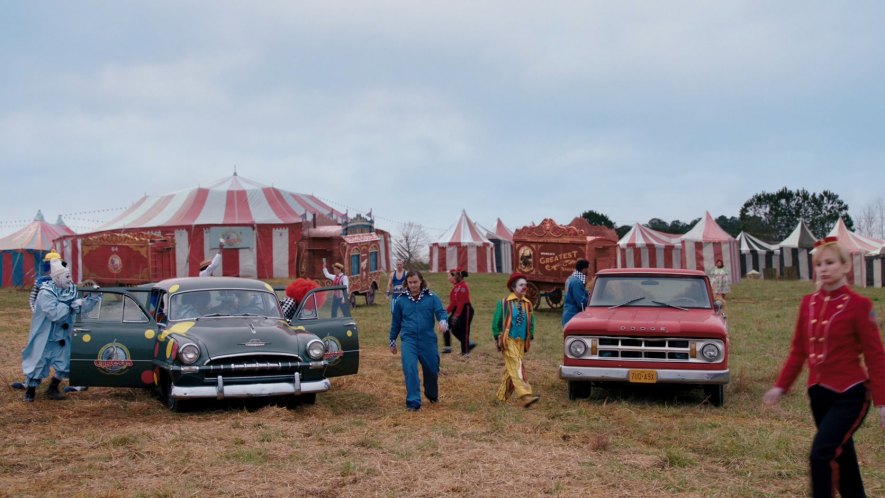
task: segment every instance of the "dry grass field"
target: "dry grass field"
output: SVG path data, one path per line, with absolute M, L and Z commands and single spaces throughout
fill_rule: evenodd
M 95 387 L 61 402 L 48 401 L 41 392 L 31 405 L 6 386 L 20 377 L 20 351 L 26 341 L 30 314 L 25 291 L 0 290 L 0 432 L 0 496 L 321 496 L 621 496 L 758 497 L 805 496 L 807 488 L 805 456 L 813 430 L 802 384 L 776 408 L 764 408 L 760 400 L 786 354 L 800 296 L 810 290 L 810 284 L 795 282 L 744 282 L 736 286 L 728 304 L 732 375 L 723 409 L 708 406 L 699 391 L 597 389 L 589 400 L 568 401 L 565 384 L 557 375 L 562 345 L 559 312 L 540 311 L 535 342 L 526 362 L 530 381 L 543 398 L 530 410 L 495 402 L 494 393 L 502 366 L 490 336 L 489 327 L 494 301 L 503 294 L 505 276 L 472 275 L 468 280 L 478 313 L 472 328 L 479 346 L 469 360 L 443 354 L 440 403 L 409 414 L 404 408 L 404 386 L 398 358 L 387 351 L 388 307 L 360 305 L 354 312 L 360 328 L 362 350 L 360 374 L 333 380 L 333 391 L 319 395 L 316 405 L 290 408 L 273 404 L 207 404 L 184 414 L 169 413 L 150 391 Z M 857 434 L 857 446 L 869 496 L 885 496 L 885 435 L 870 416 Z M 879 316 L 885 316 L 885 289 L 862 290 L 875 300 Z M 446 302 L 449 288 L 441 274 L 429 278 Z

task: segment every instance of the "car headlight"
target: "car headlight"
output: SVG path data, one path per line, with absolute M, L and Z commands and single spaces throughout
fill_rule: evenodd
M 190 365 L 194 363 L 199 359 L 200 355 L 200 349 L 195 343 L 189 343 L 184 345 L 180 348 L 178 352 L 178 356 L 184 364 Z
M 571 356 L 576 357 L 582 357 L 587 351 L 587 345 L 583 340 L 577 339 L 572 341 L 568 345 L 568 351 Z
M 712 362 L 717 361 L 721 355 L 721 351 L 718 345 L 710 343 L 704 345 L 701 349 L 700 353 L 702 358 L 707 361 Z
M 306 348 L 309 357 L 314 360 L 318 360 L 322 358 L 325 352 L 325 345 L 321 340 L 314 339 L 309 341 Z

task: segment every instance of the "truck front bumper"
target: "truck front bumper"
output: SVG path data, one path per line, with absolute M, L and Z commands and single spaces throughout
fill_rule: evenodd
M 590 367 L 560 366 L 559 375 L 561 379 L 575 381 L 622 382 L 629 382 L 629 371 L 634 370 L 655 370 L 657 378 L 656 383 L 689 384 L 727 384 L 730 379 L 730 371 L 726 369 L 716 371 L 700 370 L 660 369 L 642 368 L 632 369 L 624 368 Z

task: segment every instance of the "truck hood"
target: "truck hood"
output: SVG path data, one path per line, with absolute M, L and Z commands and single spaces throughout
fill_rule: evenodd
M 200 346 L 205 357 L 213 358 L 230 355 L 269 354 L 296 354 L 305 359 L 304 348 L 309 341 L 318 338 L 313 334 L 303 330 L 291 330 L 283 320 L 260 317 L 234 317 L 214 318 L 210 317 L 190 322 L 181 322 L 170 328 L 170 333 L 177 336 L 180 344 L 191 340 Z M 176 327 L 184 328 L 189 323 L 194 324 L 182 332 L 176 331 Z
M 612 309 L 604 308 L 588 308 L 569 321 L 565 329 L 565 335 L 579 335 L 589 333 L 595 334 L 637 336 L 677 336 L 688 337 L 721 338 L 727 334 L 725 320 L 711 310 L 697 309 L 683 310 L 661 307 L 621 307 Z

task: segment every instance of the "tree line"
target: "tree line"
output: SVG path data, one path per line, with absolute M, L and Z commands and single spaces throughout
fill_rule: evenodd
M 737 217 L 721 215 L 714 219 L 722 229 L 735 238 L 742 230 L 760 239 L 774 243 L 782 241 L 794 230 L 800 220 L 804 220 L 808 227 L 816 236 L 821 237 L 831 229 L 841 217 L 849 230 L 855 230 L 854 222 L 849 214 L 849 206 L 836 194 L 828 189 L 816 194 L 805 189 L 791 190 L 785 187 L 775 192 L 761 192 L 754 195 L 741 206 Z M 659 218 L 652 218 L 644 225 L 655 230 L 676 235 L 687 233 L 701 218 L 686 222 L 675 220 L 668 222 Z M 606 214 L 589 209 L 580 215 L 592 224 L 605 226 L 616 230 L 619 237 L 623 237 L 632 227 L 628 225 L 617 226 Z M 880 212 L 885 213 L 885 203 L 880 201 L 879 205 L 884 209 L 870 208 L 870 218 L 875 218 L 875 214 Z

